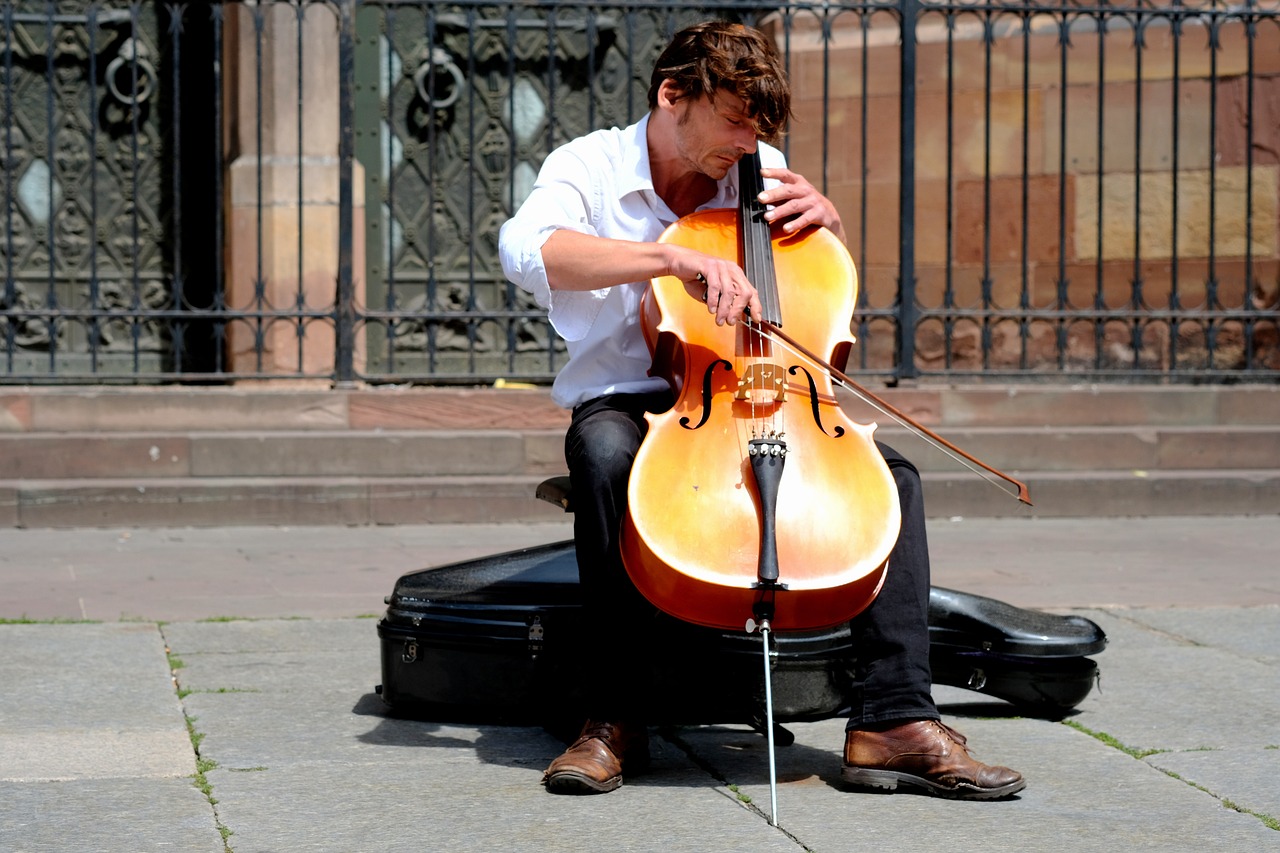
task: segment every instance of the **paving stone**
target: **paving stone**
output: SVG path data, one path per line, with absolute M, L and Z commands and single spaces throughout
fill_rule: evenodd
M 8 853 L 128 853 L 172 851 L 176 853 L 227 853 L 212 808 L 204 794 L 195 788 L 190 778 L 112 778 L 23 784 L 0 782 L 0 848 Z
M 1280 821 L 1280 787 L 1275 783 L 1280 777 L 1280 742 L 1267 748 L 1259 749 L 1230 748 L 1208 751 L 1161 753 L 1149 756 L 1146 760 L 1155 767 L 1174 773 L 1189 783 L 1205 788 L 1221 799 L 1258 814 Z
M 194 758 L 183 715 L 171 679 L 162 638 L 154 624 L 49 624 L 0 626 L 4 652 L 0 660 L 0 780 L 25 781 L 148 776 L 189 776 L 195 772 Z
M 1109 735 L 1131 749 L 1187 750 L 1238 747 L 1262 747 L 1280 742 L 1280 683 L 1277 667 L 1215 646 L 1194 643 L 1169 630 L 1156 630 L 1142 623 L 1142 617 L 1125 610 L 1089 612 L 1109 636 L 1109 647 L 1099 658 L 1100 686 L 1081 703 L 1073 720 L 1093 731 Z M 1177 629 L 1177 621 L 1169 621 L 1168 628 Z
M 1263 606 L 1250 608 L 1220 608 L 1196 609 L 1180 608 L 1176 610 L 1145 609 L 1126 614 L 1131 620 L 1192 642 L 1221 648 L 1262 663 L 1280 666 L 1280 606 Z M 1280 590 L 1280 579 L 1276 579 L 1274 586 Z
M 218 770 L 210 774 L 221 818 L 235 833 L 229 841 L 236 853 L 265 853 L 279 851 L 341 851 L 391 853 L 445 850 L 455 853 L 492 853 L 496 851 L 679 851 L 683 853 L 736 853 L 743 850 L 794 853 L 802 848 L 719 790 L 706 776 L 683 765 L 640 776 L 607 796 L 565 797 L 548 794 L 537 782 L 543 769 L 489 764 L 468 770 L 437 762 L 431 754 L 410 754 L 392 764 L 310 764 L 239 773 Z
M 946 719 L 967 735 L 975 755 L 983 760 L 1015 767 L 1028 778 L 1028 789 L 1008 801 L 961 802 L 907 793 L 882 794 L 847 788 L 839 776 L 843 723 L 838 720 L 792 726 L 796 744 L 778 750 L 778 815 L 780 826 L 814 852 L 878 849 L 926 853 L 944 849 L 1059 853 L 1066 848 L 1075 851 L 1256 851 L 1276 842 L 1275 834 L 1255 818 L 1224 808 L 1217 799 L 1059 723 L 1028 720 Z M 764 810 L 769 811 L 767 750 L 763 737 L 745 730 L 703 728 L 681 734 L 701 760 Z

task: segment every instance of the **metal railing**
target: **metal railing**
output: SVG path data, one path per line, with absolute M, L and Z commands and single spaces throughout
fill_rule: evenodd
M 631 123 L 644 113 L 650 63 L 677 27 L 705 17 L 732 17 L 767 29 L 783 52 L 798 100 L 787 156 L 839 205 L 861 281 L 851 372 L 896 380 L 1276 381 L 1280 362 L 1280 4 L 953 2 L 627 3 L 358 0 L 146 4 L 33 0 L 0 4 L 0 93 L 4 235 L 0 248 L 0 383 L 142 383 L 293 379 L 385 383 L 549 382 L 565 356 L 542 311 L 500 274 L 496 230 L 527 193 L 541 161 L 554 146 L 598 127 Z

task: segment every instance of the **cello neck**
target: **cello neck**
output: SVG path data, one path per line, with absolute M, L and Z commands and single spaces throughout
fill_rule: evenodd
M 739 230 L 742 252 L 742 266 L 749 281 L 756 287 L 763 309 L 763 318 L 775 326 L 782 326 L 772 249 L 770 225 L 763 217 L 767 206 L 757 199 L 763 188 L 763 180 L 760 173 L 761 163 L 758 150 L 741 157 L 738 164 L 740 201 L 739 212 Z

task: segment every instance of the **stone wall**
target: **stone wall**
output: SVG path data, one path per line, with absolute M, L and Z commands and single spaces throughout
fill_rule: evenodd
M 1247 333 L 1258 352 L 1253 363 L 1280 368 L 1275 318 L 1280 278 L 1280 24 L 1262 22 L 1251 39 L 1240 22 L 1222 27 L 1216 52 L 1202 21 L 1183 21 L 1180 37 L 1160 18 L 1148 21 L 1138 50 L 1131 23 L 1115 20 L 1101 33 L 1092 18 L 1076 19 L 1065 47 L 1057 18 L 1034 18 L 1025 37 L 1020 19 L 999 18 L 988 33 L 976 15 L 959 16 L 951 33 L 940 13 L 921 18 L 918 43 L 914 238 L 918 302 L 925 308 L 1101 310 L 1066 323 L 1065 348 L 1056 322 L 992 324 L 992 366 L 1031 363 L 1232 369 L 1243 365 Z M 798 20 L 787 38 L 797 104 L 790 140 L 793 166 L 819 184 L 825 146 L 827 192 L 840 209 L 871 305 L 886 306 L 896 296 L 899 261 L 901 51 L 898 21 L 886 14 L 864 24 L 852 15 L 837 20 L 825 45 L 816 26 Z M 915 336 L 920 368 L 980 364 L 982 319 L 951 324 L 926 319 Z M 1222 318 L 1173 323 L 1155 313 L 1165 309 L 1236 310 L 1266 308 L 1262 324 Z M 874 361 L 889 356 L 884 340 L 872 343 Z

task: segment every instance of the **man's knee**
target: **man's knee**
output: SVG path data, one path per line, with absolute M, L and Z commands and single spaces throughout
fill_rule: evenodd
M 572 472 L 577 476 L 587 478 L 594 482 L 611 482 L 628 477 L 642 438 L 632 421 L 624 417 L 595 418 L 572 436 L 566 448 L 566 454 Z

